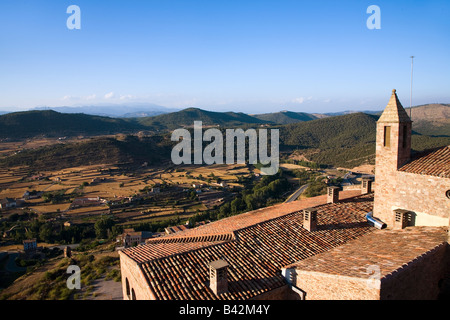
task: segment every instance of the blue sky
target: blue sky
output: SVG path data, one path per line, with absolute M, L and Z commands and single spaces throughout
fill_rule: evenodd
M 108 1 L 86 0 L 0 0 L 0 110 L 22 110 L 39 106 L 65 106 L 151 103 L 173 108 L 197 107 L 209 110 L 257 113 L 287 110 L 302 112 L 330 112 L 348 110 L 379 110 L 385 107 L 395 87 L 405 108 L 410 102 L 410 87 L 411 55 L 415 56 L 413 105 L 436 102 L 450 104 L 450 0 L 434 1 L 307 1 L 161 0 L 112 0 Z M 79 5 L 81 12 L 81 30 L 69 30 L 66 25 L 68 5 Z M 365 24 L 370 15 L 366 11 L 371 4 L 381 8 L 381 30 L 369 30 Z

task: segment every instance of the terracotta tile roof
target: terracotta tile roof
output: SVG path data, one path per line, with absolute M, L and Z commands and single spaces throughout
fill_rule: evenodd
M 373 194 L 348 199 L 334 204 L 322 204 L 318 206 L 318 231 L 310 232 L 303 228 L 303 213 L 299 207 L 311 207 L 312 200 L 302 204 L 296 203 L 297 210 L 290 212 L 296 205 L 290 204 L 283 204 L 267 210 L 260 210 L 247 214 L 247 218 L 239 216 L 226 219 L 226 223 L 209 224 L 196 233 L 188 229 L 185 236 L 175 238 L 165 237 L 164 241 L 172 238 L 172 242 L 150 241 L 147 245 L 121 251 L 137 262 L 147 280 L 149 286 L 159 300 L 168 300 L 249 299 L 287 284 L 281 273 L 281 267 L 326 251 L 373 231 L 365 219 L 365 214 L 373 209 Z M 219 259 L 227 261 L 230 266 L 228 270 L 229 292 L 217 297 L 208 286 L 209 277 L 208 264 Z M 213 234 L 222 236 L 233 233 L 233 238 L 207 238 Z M 217 239 L 217 242 L 191 242 L 197 235 L 200 241 Z M 223 229 L 226 233 L 214 233 Z M 211 230 L 207 230 L 207 226 L 211 226 Z M 288 209 L 282 212 L 284 207 Z
M 170 234 L 178 233 L 179 232 L 189 229 L 187 226 L 183 225 L 178 225 L 180 226 L 175 226 L 166 228 L 166 232 Z
M 381 279 L 385 278 L 397 270 L 409 264 L 429 252 L 442 245 L 447 245 L 447 227 L 410 227 L 402 230 L 378 230 L 371 234 L 365 236 L 341 246 L 288 266 L 286 268 L 295 268 L 302 271 L 315 272 L 327 274 L 369 279 L 370 274 L 370 270 L 369 266 L 379 266 Z
M 418 154 L 408 163 L 398 170 L 399 171 L 418 174 L 436 176 L 446 178 L 450 178 L 450 146 L 446 146 L 436 150 L 428 151 Z
M 162 258 L 176 254 L 180 254 L 189 251 L 217 244 L 223 243 L 225 241 L 201 241 L 197 242 L 173 242 L 168 244 L 164 242 L 156 243 L 151 243 L 127 249 L 121 252 L 138 263 L 142 263 L 156 259 Z
M 230 217 L 201 226 L 172 234 L 165 237 L 182 237 L 191 236 L 210 235 L 225 234 L 271 219 L 311 207 L 328 203 L 327 202 L 327 196 L 325 195 L 292 202 L 280 204 Z M 357 196 L 361 194 L 361 190 L 352 190 L 348 191 L 340 192 L 340 200 Z

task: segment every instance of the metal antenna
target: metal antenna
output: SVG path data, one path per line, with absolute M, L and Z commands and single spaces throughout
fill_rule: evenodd
M 411 79 L 410 96 L 410 117 L 412 121 L 412 98 L 413 82 L 413 68 L 414 64 L 413 62 L 415 57 L 413 56 L 411 56 Z

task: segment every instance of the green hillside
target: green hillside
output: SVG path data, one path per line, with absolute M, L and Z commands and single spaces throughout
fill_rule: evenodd
M 265 122 L 243 113 L 225 112 L 227 113 L 217 112 L 212 112 L 194 108 L 188 109 L 173 113 L 165 114 L 157 116 L 137 119 L 138 123 L 145 126 L 160 130 L 172 130 L 188 126 L 193 126 L 194 121 L 202 121 L 204 126 L 218 125 L 231 127 L 232 126 L 240 126 L 252 124 L 262 124 Z
M 299 113 L 287 111 L 272 113 L 252 115 L 252 116 L 265 122 L 277 124 L 291 124 L 301 122 L 309 121 L 317 119 L 317 117 L 311 114 L 305 113 Z
M 35 169 L 43 169 L 50 168 L 53 170 L 86 165 L 109 164 L 134 163 L 139 165 L 147 161 L 149 165 L 159 164 L 163 161 L 170 160 L 170 155 L 171 149 L 170 142 L 159 136 L 149 137 L 139 139 L 135 136 L 128 136 L 124 139 L 120 140 L 112 138 L 95 138 L 82 142 L 77 143 L 61 144 L 44 147 L 34 150 L 27 150 L 15 155 L 0 159 L 0 165 L 7 167 L 21 166 L 26 165 L 31 166 Z
M 241 113 L 229 113 L 211 112 L 198 109 L 188 109 L 179 112 L 148 118 L 129 120 L 117 119 L 79 114 L 62 114 L 52 111 L 34 111 L 0 116 L 0 138 L 10 137 L 17 138 L 44 136 L 87 135 L 122 133 L 135 133 L 141 130 L 163 130 L 162 135 L 141 139 L 134 137 L 128 137 L 124 140 L 96 138 L 79 143 L 55 145 L 38 149 L 34 151 L 24 151 L 19 154 L 1 160 L 0 164 L 5 166 L 24 165 L 58 168 L 80 165 L 107 163 L 141 162 L 156 163 L 165 160 L 169 161 L 171 148 L 174 143 L 170 142 L 170 130 L 183 127 L 191 127 L 195 121 L 203 121 L 204 126 L 219 125 L 224 129 L 228 127 L 249 127 L 256 128 L 265 123 L 280 129 L 280 146 L 283 152 L 298 150 L 309 160 L 317 163 L 342 167 L 351 167 L 366 163 L 374 164 L 376 124 L 378 116 L 361 113 L 356 113 L 307 121 L 284 125 L 276 124 Z M 416 128 L 422 128 L 414 122 L 412 142 L 413 152 L 450 144 L 450 135 L 446 134 L 448 127 L 444 124 L 441 128 L 433 127 L 432 131 L 436 136 L 422 134 L 432 129 L 426 127 L 417 133 Z M 275 115 L 273 121 L 285 121 Z
M 281 127 L 280 136 L 282 145 L 291 149 L 297 149 L 301 151 L 306 158 L 313 162 L 341 167 L 352 167 L 367 163 L 370 164 L 375 164 L 376 122 L 379 116 L 360 113 L 355 113 L 347 115 L 327 118 L 296 124 L 288 125 Z M 450 136 L 445 136 L 435 137 L 421 134 L 417 132 L 413 132 L 412 141 L 412 151 L 420 151 L 441 146 L 450 144 Z
M 370 143 L 375 141 L 376 123 L 378 117 L 362 113 L 356 113 L 347 115 L 320 119 L 307 122 L 283 126 L 280 134 L 283 145 L 294 146 L 302 148 L 338 148 L 361 143 Z
M 5 114 L 0 116 L 0 138 L 9 138 L 16 139 L 40 136 L 53 137 L 57 137 L 75 135 L 89 135 L 108 134 L 133 132 L 139 130 L 145 129 L 143 126 L 126 120 L 82 114 L 64 114 L 49 110 L 44 111 L 31 111 Z

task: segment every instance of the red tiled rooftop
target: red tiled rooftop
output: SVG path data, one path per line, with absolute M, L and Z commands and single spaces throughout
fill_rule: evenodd
M 321 273 L 338 276 L 344 276 L 368 279 L 370 275 L 371 266 L 376 266 L 380 268 L 380 273 L 381 279 L 391 274 L 397 270 L 438 247 L 442 245 L 447 245 L 447 227 L 410 227 L 402 230 L 378 230 L 371 234 L 365 236 L 329 251 L 295 263 L 285 268 L 294 268 L 301 271 Z
M 189 229 L 173 234 L 168 235 L 164 238 L 171 237 L 176 237 L 176 238 L 196 236 L 226 234 L 244 228 L 291 213 L 311 207 L 322 205 L 327 203 L 327 195 L 314 197 L 288 203 L 284 203 L 241 214 L 203 225 L 193 229 Z M 362 191 L 358 190 L 352 190 L 340 192 L 340 199 L 342 200 L 360 195 Z
M 366 213 L 372 211 L 373 203 L 373 193 L 345 200 L 335 204 L 324 204 L 326 197 L 321 197 L 304 202 L 288 203 L 236 216 L 201 227 L 185 231 L 183 237 L 166 237 L 150 242 L 146 245 L 122 251 L 122 253 L 136 261 L 139 265 L 157 299 L 168 300 L 249 299 L 287 284 L 280 272 L 284 266 L 329 250 L 358 238 L 374 230 L 367 222 L 365 217 Z M 208 264 L 217 260 L 226 260 L 230 266 L 228 272 L 229 292 L 217 297 L 208 286 L 209 277 Z M 318 231 L 310 232 L 303 228 L 303 209 L 313 206 L 318 201 Z M 230 238 L 214 238 L 214 234 L 223 237 L 232 234 Z M 196 242 L 195 238 L 203 242 Z
M 445 178 L 450 178 L 450 146 L 446 146 L 433 151 L 428 151 L 418 154 L 408 163 L 398 170 L 399 171 L 418 174 L 426 175 L 437 176 Z

